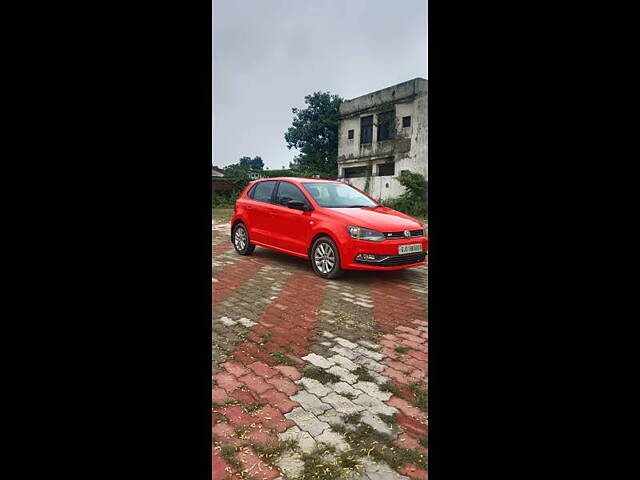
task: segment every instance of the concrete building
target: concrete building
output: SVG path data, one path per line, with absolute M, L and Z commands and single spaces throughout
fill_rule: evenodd
M 428 94 L 428 81 L 422 77 L 405 82 L 343 102 L 340 107 L 339 143 L 338 148 L 338 178 L 363 190 L 376 199 L 383 200 L 401 195 L 405 191 L 397 178 L 404 169 L 427 176 L 428 127 L 427 122 Z

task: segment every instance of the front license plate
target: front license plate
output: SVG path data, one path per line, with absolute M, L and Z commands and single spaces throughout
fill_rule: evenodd
M 406 254 L 410 253 L 421 252 L 422 250 L 422 244 L 419 243 L 417 244 L 400 245 L 398 253 L 401 254 Z

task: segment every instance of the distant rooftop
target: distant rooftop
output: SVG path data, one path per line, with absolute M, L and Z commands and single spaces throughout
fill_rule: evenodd
M 342 118 L 361 114 L 370 110 L 374 110 L 380 105 L 393 102 L 408 101 L 426 95 L 428 90 L 428 80 L 418 77 L 411 80 L 378 90 L 349 100 L 345 100 L 340 106 L 340 114 Z

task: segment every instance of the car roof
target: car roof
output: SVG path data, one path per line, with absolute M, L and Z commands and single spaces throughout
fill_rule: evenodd
M 266 181 L 289 181 L 293 183 L 342 183 L 335 180 L 329 180 L 317 178 L 292 177 L 274 177 L 272 178 L 265 178 L 257 180 L 255 183 Z

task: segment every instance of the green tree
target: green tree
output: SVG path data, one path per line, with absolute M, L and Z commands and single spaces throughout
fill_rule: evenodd
M 251 164 L 252 160 L 251 157 L 245 156 L 244 156 L 239 159 L 239 165 L 243 167 L 250 168 L 251 168 Z
M 252 157 L 244 156 L 239 159 L 239 165 L 250 169 L 261 170 L 264 168 L 264 162 L 260 156 L 255 156 L 252 160 Z
M 242 190 L 248 185 L 251 180 L 249 173 L 249 168 L 238 164 L 234 164 L 228 166 L 224 168 L 224 178 L 234 182 L 237 186 L 238 191 Z
M 316 92 L 310 95 L 305 96 L 305 103 L 307 107 L 302 109 L 292 108 L 294 116 L 292 124 L 284 135 L 288 149 L 295 148 L 301 152 L 289 165 L 292 170 L 321 173 L 331 175 L 337 175 L 338 134 L 339 118 L 339 107 L 343 99 L 337 95 L 333 95 L 328 92 Z
M 256 156 L 251 160 L 250 167 L 253 169 L 258 170 L 262 170 L 264 167 L 264 163 L 261 157 L 260 156 Z

